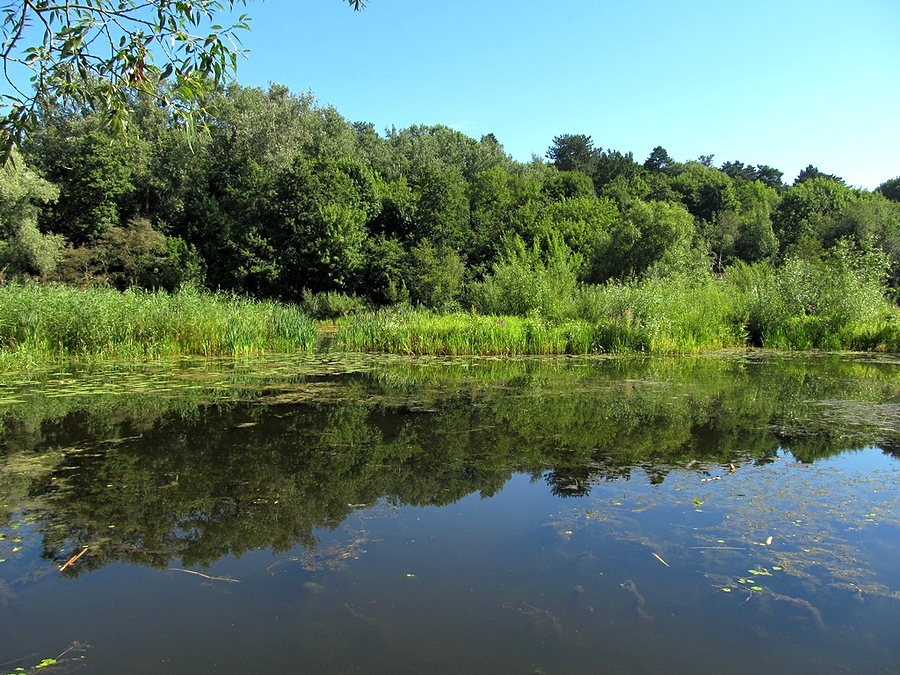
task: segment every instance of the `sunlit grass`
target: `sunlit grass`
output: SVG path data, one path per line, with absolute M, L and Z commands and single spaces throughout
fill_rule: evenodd
M 878 278 L 864 267 L 841 260 L 814 263 L 795 261 L 778 268 L 768 265 L 740 266 L 727 270 L 724 277 L 675 275 L 664 278 L 573 287 L 558 303 L 529 308 L 525 316 L 488 316 L 474 303 L 469 312 L 444 313 L 400 306 L 376 312 L 358 311 L 334 320 L 335 332 L 326 349 L 411 355 L 495 355 L 520 356 L 645 353 L 650 354 L 691 354 L 751 346 L 788 350 L 820 349 L 900 352 L 900 311 L 884 297 Z M 271 352 L 310 351 L 317 345 L 316 324 L 298 307 L 230 295 L 206 293 L 190 289 L 174 294 L 32 285 L 0 286 L 0 369 L 18 369 L 56 357 L 141 358 L 174 355 L 239 356 Z
M 76 289 L 59 286 L 9 285 L 0 288 L 0 366 L 57 356 L 136 357 L 175 355 L 244 355 L 270 351 L 312 350 L 316 340 L 315 324 L 298 309 L 272 302 L 262 302 L 236 296 L 185 290 L 174 295 L 158 292 L 127 291 L 123 293 L 109 289 Z

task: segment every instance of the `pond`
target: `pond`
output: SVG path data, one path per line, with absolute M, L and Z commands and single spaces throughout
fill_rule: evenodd
M 670 673 L 900 673 L 900 503 L 900 360 L 883 357 L 738 352 L 697 358 L 422 359 L 322 355 L 65 367 L 0 379 L 0 673 Z

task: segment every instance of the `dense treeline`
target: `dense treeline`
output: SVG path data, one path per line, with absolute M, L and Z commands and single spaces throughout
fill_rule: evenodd
M 265 90 L 232 85 L 209 100 L 208 133 L 193 137 L 171 124 L 165 113 L 150 101 L 136 101 L 128 143 L 109 137 L 100 118 L 60 107 L 44 110 L 40 127 L 0 176 L 0 280 L 27 277 L 72 284 L 175 289 L 188 284 L 310 305 L 316 297 L 345 298 L 352 294 L 371 307 L 405 302 L 436 308 L 553 317 L 552 302 L 573 298 L 590 285 L 638 283 L 669 278 L 707 280 L 729 278 L 740 284 L 772 285 L 779 276 L 797 280 L 795 313 L 812 312 L 820 278 L 847 271 L 859 287 L 900 290 L 900 176 L 871 192 L 854 188 L 810 165 L 789 185 L 776 168 L 731 161 L 715 167 L 712 156 L 680 163 L 658 146 L 642 164 L 629 153 L 597 147 L 586 134 L 555 137 L 545 159 L 514 162 L 491 133 L 477 140 L 444 126 L 417 126 L 378 134 L 371 125 L 348 122 L 336 111 L 278 85 Z

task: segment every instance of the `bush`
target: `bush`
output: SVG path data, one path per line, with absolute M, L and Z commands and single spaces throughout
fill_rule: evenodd
M 468 290 L 467 303 L 483 314 L 543 317 L 557 322 L 574 317 L 577 283 L 576 267 L 578 262 L 561 240 L 553 239 L 547 242 L 547 252 L 543 251 L 536 241 L 531 250 L 526 249 L 523 241 L 517 235 L 511 242 L 505 259 L 494 266 L 493 273 L 480 282 L 473 283 Z
M 314 293 L 308 289 L 303 289 L 301 307 L 308 316 L 318 320 L 333 319 L 346 316 L 368 310 L 368 306 L 365 300 L 355 295 L 331 291 Z

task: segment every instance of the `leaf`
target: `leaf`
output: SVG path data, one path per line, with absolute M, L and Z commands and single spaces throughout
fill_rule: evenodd
M 57 660 L 53 658 L 46 658 L 36 665 L 34 669 L 40 669 L 48 667 L 56 664 Z

